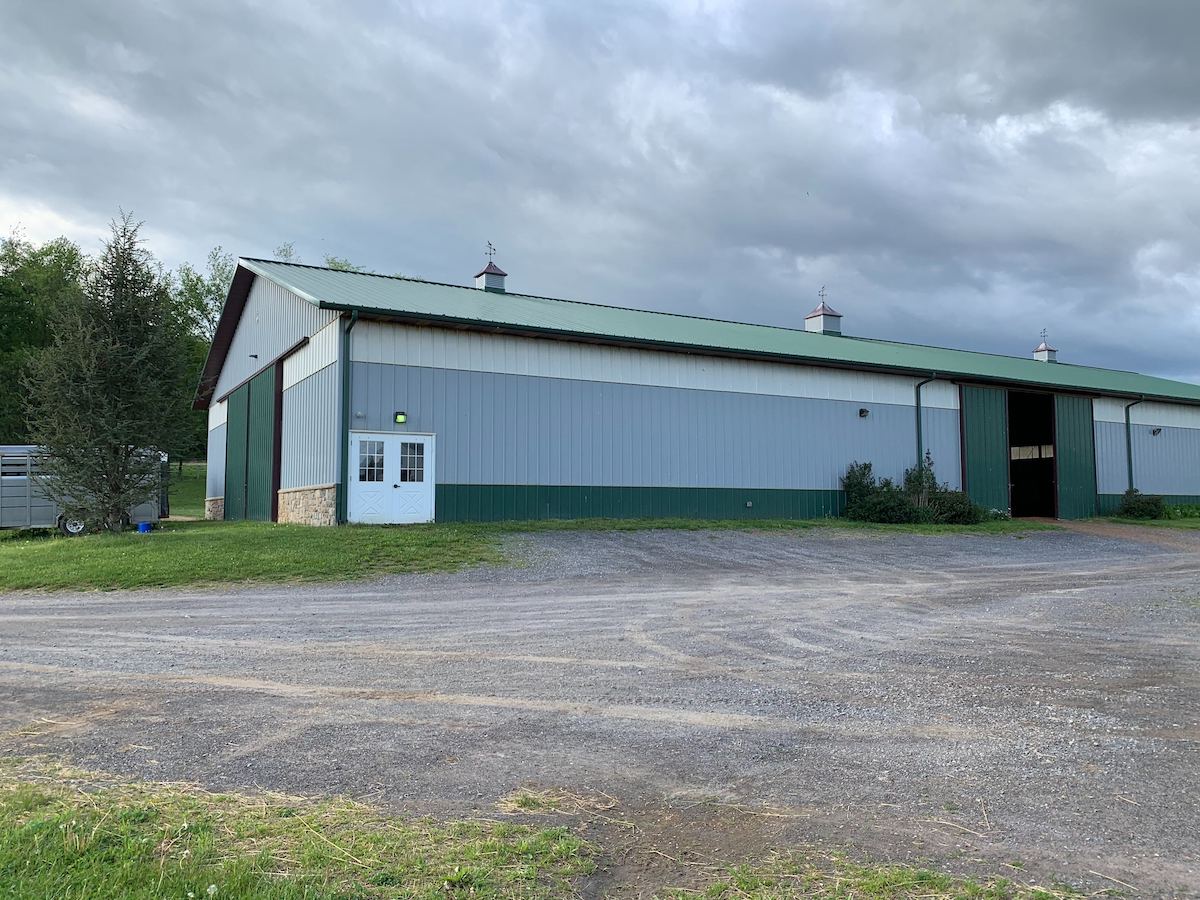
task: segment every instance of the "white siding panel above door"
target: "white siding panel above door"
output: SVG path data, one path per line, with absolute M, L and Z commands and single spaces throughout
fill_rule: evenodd
M 833 368 L 589 344 L 377 322 L 361 322 L 352 334 L 351 357 L 354 361 L 505 374 L 741 393 L 914 406 L 917 378 Z M 922 389 L 922 405 L 934 408 L 958 409 L 957 388 L 946 382 L 932 382 Z

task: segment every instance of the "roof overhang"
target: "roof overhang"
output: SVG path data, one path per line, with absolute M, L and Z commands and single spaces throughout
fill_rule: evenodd
M 248 266 L 239 261 L 209 349 L 191 408 L 198 410 L 207 409 L 212 401 L 214 391 L 256 275 Z

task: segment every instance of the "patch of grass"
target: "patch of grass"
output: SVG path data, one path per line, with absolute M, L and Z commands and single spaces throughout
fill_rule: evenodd
M 203 517 L 206 486 L 206 475 L 207 467 L 205 463 L 188 463 L 184 462 L 181 473 L 178 464 L 172 464 L 170 468 L 170 478 L 168 490 L 171 516 Z
M 350 898 L 553 897 L 573 895 L 572 880 L 594 869 L 587 844 L 564 828 L 537 828 L 494 822 L 443 823 L 396 818 L 345 798 L 317 801 L 279 795 L 214 794 L 189 786 L 130 783 L 58 766 L 45 760 L 0 760 L 0 880 L 7 898 L 65 897 L 180 898 L 262 898 L 266 900 L 346 900 Z
M 55 536 L 9 540 L 0 545 L 0 590 L 29 589 L 113 589 L 243 582 L 341 581 L 388 574 L 452 571 L 469 566 L 504 562 L 494 535 L 479 527 L 448 525 L 389 527 L 352 526 L 334 529 L 264 523 L 191 522 L 167 524 L 149 534 L 94 535 L 72 538 Z
M 1017 883 L 1005 878 L 972 879 L 916 867 L 897 865 L 869 865 L 853 862 L 838 854 L 787 854 L 759 864 L 735 866 L 703 888 L 695 891 L 674 890 L 672 897 L 735 898 L 742 900 L 776 900 L 783 898 L 927 898 L 934 900 L 954 898 L 979 898 L 983 900 L 1053 900 L 1083 896 L 1069 888 L 1058 886 L 1045 887 Z
M 1106 517 L 1106 521 L 1130 525 L 1141 525 L 1153 527 L 1162 527 L 1189 530 L 1200 530 L 1200 518 L 1158 519 L 1138 519 L 1119 517 Z

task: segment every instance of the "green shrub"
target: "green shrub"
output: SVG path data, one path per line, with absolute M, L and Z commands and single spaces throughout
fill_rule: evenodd
M 925 523 L 976 524 L 988 517 L 986 511 L 971 502 L 965 494 L 937 484 L 932 457 L 927 451 L 922 462 L 906 471 L 902 487 L 887 478 L 878 480 L 874 476 L 871 463 L 852 463 L 841 480 L 847 501 L 846 516 L 852 520 L 892 524 Z
M 1146 519 L 1159 519 L 1166 518 L 1167 514 L 1166 504 L 1163 497 L 1155 495 L 1145 495 L 1135 489 L 1125 491 L 1117 512 L 1118 516 L 1129 518 Z
M 933 495 L 939 488 L 930 451 L 927 450 L 923 458 L 919 464 L 906 470 L 903 480 L 903 491 L 918 508 L 928 506 Z
M 847 511 L 861 503 L 877 490 L 878 486 L 874 477 L 872 463 L 868 462 L 862 463 L 854 462 L 848 468 L 842 479 L 842 484 L 846 499 Z
M 941 489 L 930 495 L 929 505 L 932 515 L 932 521 L 945 524 L 976 524 L 985 520 L 987 513 L 983 508 L 973 503 L 964 492 Z
M 1182 504 L 1167 507 L 1165 517 L 1171 519 L 1189 519 L 1200 518 L 1200 504 Z
M 880 488 L 847 510 L 847 517 L 859 521 L 892 524 L 912 523 L 930 521 L 930 511 L 928 507 L 920 508 L 915 505 L 904 492 L 893 486 L 886 488 Z

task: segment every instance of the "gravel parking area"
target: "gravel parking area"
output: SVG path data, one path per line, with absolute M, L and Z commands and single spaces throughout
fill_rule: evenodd
M 1089 524 L 1068 530 L 1001 536 L 921 536 L 821 529 L 803 532 L 553 532 L 511 538 L 524 567 L 346 585 L 0 597 L 0 752 L 62 752 L 81 765 L 157 780 L 194 780 L 213 788 L 267 788 L 306 794 L 343 792 L 415 814 L 499 816 L 499 801 L 523 787 L 613 799 L 603 817 L 572 807 L 577 824 L 618 848 L 586 890 L 631 893 L 688 878 L 685 859 L 733 860 L 800 844 L 843 848 L 884 860 L 928 860 L 956 869 L 1153 895 L 1191 895 L 1200 878 L 1200 534 Z

